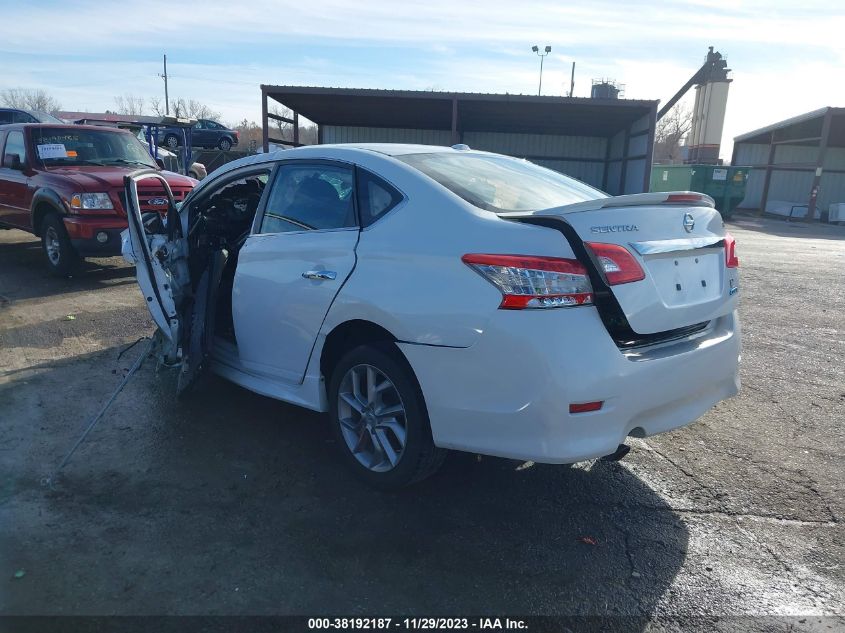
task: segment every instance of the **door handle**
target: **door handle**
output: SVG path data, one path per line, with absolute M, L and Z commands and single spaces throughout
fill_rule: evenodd
M 307 271 L 302 273 L 302 277 L 307 279 L 318 280 L 335 280 L 337 276 L 337 273 L 333 271 L 315 271 Z

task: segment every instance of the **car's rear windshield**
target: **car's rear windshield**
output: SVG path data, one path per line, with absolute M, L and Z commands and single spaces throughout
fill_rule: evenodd
M 436 152 L 416 154 L 400 155 L 396 158 L 419 170 L 470 203 L 482 209 L 495 212 L 522 211 L 538 210 L 607 197 L 605 193 L 573 178 L 524 160 L 499 155 L 489 154 L 450 152 Z
M 104 166 L 157 167 L 143 144 L 131 134 L 109 129 L 97 130 L 69 126 L 60 128 L 33 128 L 32 133 L 34 149 L 37 157 L 47 166 L 100 165 Z

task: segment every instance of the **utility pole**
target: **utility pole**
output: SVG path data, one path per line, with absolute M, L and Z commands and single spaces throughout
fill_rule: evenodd
M 163 74 L 158 75 L 163 78 L 164 82 L 165 92 L 165 104 L 166 116 L 169 116 L 169 103 L 168 86 L 167 63 L 167 57 L 164 53 L 163 60 Z
M 571 84 L 570 88 L 569 97 L 573 97 L 574 93 L 574 81 L 575 65 L 575 61 L 572 62 L 571 80 Z
M 544 52 L 540 52 L 539 47 L 536 45 L 532 47 L 532 51 L 536 53 L 540 58 L 540 74 L 538 92 L 538 96 L 542 95 L 541 94 L 542 86 L 542 79 L 543 65 L 544 57 L 548 55 L 551 50 L 551 46 L 545 45 Z

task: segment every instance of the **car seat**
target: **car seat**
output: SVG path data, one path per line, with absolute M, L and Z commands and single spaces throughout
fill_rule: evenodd
M 341 201 L 337 189 L 328 182 L 317 176 L 312 176 L 302 181 L 299 185 L 292 202 L 291 206 L 297 218 L 307 225 L 316 229 L 336 228 L 346 226 L 352 198 Z

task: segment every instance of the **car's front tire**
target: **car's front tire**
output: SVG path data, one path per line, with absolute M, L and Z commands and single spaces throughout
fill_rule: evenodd
M 177 136 L 173 134 L 170 134 L 165 137 L 164 143 L 169 149 L 174 150 L 178 148 L 179 144 L 179 140 Z
M 220 150 L 225 152 L 230 150 L 231 149 L 232 143 L 228 138 L 224 138 L 219 141 L 218 147 Z
M 48 269 L 52 275 L 60 277 L 67 277 L 74 271 L 80 260 L 79 256 L 71 243 L 65 227 L 59 215 L 54 213 L 49 213 L 43 219 L 41 229 L 42 248 Z
M 334 367 L 329 384 L 330 416 L 334 434 L 344 460 L 359 477 L 374 487 L 390 490 L 398 489 L 423 479 L 434 473 L 442 463 L 447 451 L 434 447 L 428 416 L 422 394 L 410 366 L 393 344 L 359 346 L 346 353 Z

